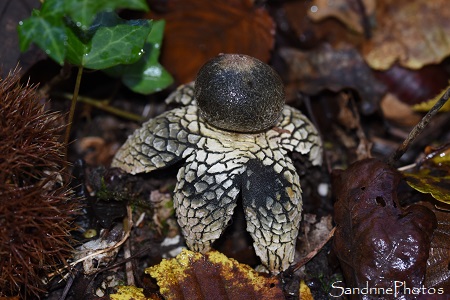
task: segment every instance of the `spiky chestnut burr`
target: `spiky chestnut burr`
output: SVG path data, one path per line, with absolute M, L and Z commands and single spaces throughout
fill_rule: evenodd
M 18 71 L 13 71 L 5 78 L 0 80 L 0 296 L 20 295 L 22 298 L 37 297 L 46 289 L 43 281 L 47 275 L 61 265 L 71 253 L 71 247 L 68 241 L 75 212 L 79 204 L 71 198 L 68 187 L 56 178 L 61 177 L 64 164 L 63 153 L 63 145 L 59 140 L 61 128 L 60 115 L 56 113 L 48 113 L 41 104 L 35 87 L 19 84 Z

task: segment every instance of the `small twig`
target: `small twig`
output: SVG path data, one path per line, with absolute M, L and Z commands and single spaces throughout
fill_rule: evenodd
M 133 265 L 132 260 L 128 260 L 125 264 L 125 267 L 127 283 L 130 286 L 135 286 L 134 274 L 133 273 Z M 129 259 L 131 256 L 131 247 L 130 240 L 128 239 L 125 244 L 124 247 L 124 259 Z
M 402 167 L 397 168 L 398 171 L 403 172 L 416 167 L 417 165 L 416 163 L 412 163 L 414 164 L 410 164 Z
M 410 145 L 415 139 L 423 130 L 428 124 L 432 118 L 448 100 L 450 96 L 450 88 L 446 90 L 446 91 L 437 102 L 430 110 L 412 130 L 409 134 L 407 138 L 396 150 L 388 159 L 387 162 L 389 165 L 393 165 L 408 149 Z
M 78 273 L 81 267 L 76 267 L 75 270 L 77 272 L 73 273 L 68 273 L 66 277 L 68 276 L 68 277 L 65 288 L 64 288 L 63 292 L 59 298 L 59 300 L 65 300 L 74 282 L 76 275 L 76 273 Z M 64 279 L 64 276 L 63 277 Z

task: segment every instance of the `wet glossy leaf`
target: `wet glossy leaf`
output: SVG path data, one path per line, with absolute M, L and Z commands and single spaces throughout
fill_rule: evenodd
M 284 48 L 280 49 L 279 54 L 288 66 L 287 85 L 287 89 L 298 89 L 308 94 L 316 94 L 321 91 L 327 89 L 334 91 L 339 91 L 346 88 L 352 88 L 358 92 L 363 102 L 362 108 L 365 113 L 373 112 L 377 108 L 378 104 L 385 92 L 385 87 L 374 76 L 371 70 L 365 63 L 355 48 L 349 45 L 342 44 L 339 48 L 335 49 L 326 44 L 318 49 L 310 51 L 302 51 L 292 48 Z
M 148 7 L 145 0 L 96 0 L 95 1 L 89 0 L 64 0 L 64 8 L 70 18 L 76 22 L 82 29 L 87 30 L 90 26 L 94 19 L 97 13 L 104 11 L 111 11 L 115 10 L 119 8 L 126 8 L 130 9 L 148 11 Z
M 450 9 L 446 0 L 423 1 L 424 0 L 386 0 L 377 2 L 376 15 L 376 26 L 373 31 L 373 37 L 364 44 L 363 51 L 364 56 L 370 66 L 375 69 L 385 70 L 389 68 L 396 62 L 405 67 L 414 69 L 418 69 L 428 64 L 439 63 L 450 54 Z
M 161 62 L 175 78 L 180 83 L 186 83 L 194 80 L 199 68 L 209 59 L 221 53 L 240 53 L 250 55 L 263 61 L 267 62 L 274 42 L 274 23 L 266 10 L 255 6 L 254 1 L 248 0 L 214 1 L 192 0 L 169 0 L 165 13 L 157 14 L 153 12 L 148 17 L 152 19 L 166 19 L 166 26 L 164 37 L 164 46 L 161 58 Z
M 173 80 L 172 76 L 167 71 L 159 62 L 159 56 L 162 43 L 165 22 L 161 20 L 153 23 L 152 31 L 148 37 L 145 45 L 142 57 L 136 62 L 134 64 L 117 66 L 105 71 L 112 76 L 121 77 L 124 84 L 132 90 L 132 91 L 143 94 L 149 94 L 163 89 L 172 84 Z
M 160 293 L 167 299 L 234 299 L 238 300 L 259 299 L 283 299 L 284 297 L 279 285 L 278 279 L 274 277 L 268 278 L 259 274 L 247 265 L 240 264 L 236 261 L 228 258 L 224 255 L 216 251 L 212 251 L 204 255 L 199 253 L 193 252 L 185 249 L 176 258 L 168 260 L 164 260 L 158 265 L 146 269 L 146 272 L 156 279 L 160 289 Z
M 405 281 L 406 286 L 419 287 L 423 285 L 432 234 L 436 224 L 436 219 L 433 213 L 425 207 L 420 205 L 413 205 L 406 208 L 401 208 L 397 198 L 397 188 L 402 176 L 397 170 L 375 159 L 366 159 L 354 163 L 346 171 L 334 171 L 332 184 L 337 200 L 335 204 L 335 221 L 337 225 L 333 246 L 341 264 L 348 287 L 363 287 L 367 284 L 371 287 L 394 287 L 394 281 Z
M 139 22 L 133 21 L 133 23 L 123 24 L 117 25 L 113 27 L 102 27 L 97 30 L 92 39 L 91 43 L 91 47 L 88 53 L 84 53 L 83 64 L 86 68 L 97 69 L 104 69 L 119 64 L 129 64 L 138 60 L 142 54 L 142 50 L 146 39 L 151 29 L 151 22 L 147 20 L 139 20 Z
M 431 287 L 442 288 L 446 291 L 450 291 L 450 268 L 449 270 L 450 262 L 450 220 L 449 205 L 440 209 L 436 209 L 431 203 L 424 203 L 427 207 L 433 210 L 437 218 L 438 224 L 433 236 L 431 243 L 430 255 L 427 262 L 426 280 L 425 285 Z
M 23 21 L 19 24 L 18 31 L 20 39 L 20 50 L 25 51 L 28 49 L 31 43 L 35 43 L 49 55 L 53 59 L 60 64 L 63 64 L 66 51 L 65 47 L 66 35 L 61 16 L 57 15 L 47 15 L 41 16 L 40 12 L 35 9 L 33 16 Z
M 146 5 L 144 0 L 135 0 L 130 2 L 124 1 L 107 1 L 103 0 L 97 1 L 73 0 L 63 2 L 55 0 L 44 1 L 41 10 L 34 10 L 33 16 L 22 22 L 19 27 L 20 45 L 21 50 L 25 51 L 31 43 L 35 43 L 47 53 L 54 60 L 61 64 L 67 59 L 70 63 L 94 69 L 104 69 L 119 64 L 129 64 L 137 61 L 142 53 L 144 43 L 151 29 L 151 20 L 136 20 L 126 21 L 119 18 L 111 10 L 119 7 L 144 9 Z
M 67 51 L 65 59 L 70 63 L 79 66 L 83 65 L 83 60 L 84 54 L 89 52 L 91 47 L 91 43 L 83 43 L 80 39 L 73 31 L 69 29 L 69 30 L 65 31 L 67 32 L 67 42 L 66 51 Z

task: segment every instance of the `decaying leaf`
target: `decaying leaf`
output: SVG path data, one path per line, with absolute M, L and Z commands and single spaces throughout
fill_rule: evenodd
M 405 173 L 406 180 L 409 185 L 413 188 L 423 193 L 429 193 L 437 200 L 450 204 L 450 175 L 444 176 L 433 176 L 428 170 L 424 170 L 417 173 Z
M 254 6 L 254 1 L 248 0 L 216 1 L 188 0 L 170 0 L 164 13 L 157 14 L 153 12 L 149 15 L 149 19 L 166 19 L 166 25 L 164 36 L 164 44 L 161 57 L 161 62 L 175 78 L 180 83 L 186 83 L 192 81 L 201 66 L 209 59 L 220 53 L 238 53 L 250 55 L 264 61 L 268 61 L 274 41 L 275 24 L 265 9 Z
M 88 137 L 84 137 L 77 142 L 78 151 L 86 155 L 83 158 L 87 164 L 93 166 L 104 165 L 108 165 L 111 161 L 114 154 L 117 150 L 117 145 L 113 144 L 107 142 L 104 138 L 91 136 L 86 136 Z
M 85 274 L 92 274 L 98 271 L 99 267 L 106 265 L 112 261 L 116 256 L 120 248 L 114 247 L 122 237 L 123 233 L 122 227 L 123 226 L 119 225 L 109 231 L 103 230 L 99 238 L 94 240 L 91 240 L 81 245 L 75 250 L 74 255 L 74 260 L 78 260 L 82 261 L 83 265 L 83 270 Z M 109 251 L 102 251 L 107 250 Z
M 431 100 L 420 103 L 413 106 L 412 109 L 419 112 L 427 112 L 434 106 L 447 90 L 450 86 L 449 86 L 444 89 L 438 95 L 432 99 Z M 448 101 L 441 107 L 440 112 L 446 112 L 450 111 L 450 101 Z
M 445 203 L 450 204 L 450 145 L 446 145 L 438 149 L 434 150 L 426 156 L 424 160 L 419 163 L 415 171 L 411 172 L 404 172 L 404 175 L 408 184 L 413 188 L 423 193 L 429 193 L 437 200 Z
M 364 113 L 370 113 L 374 111 L 382 97 L 386 91 L 385 86 L 378 81 L 355 48 L 347 44 L 341 44 L 336 50 L 326 43 L 321 48 L 305 52 L 292 48 L 286 48 L 280 49 L 279 54 L 289 67 L 287 74 L 287 90 L 292 89 L 298 89 L 308 94 L 315 94 L 325 89 L 328 89 L 336 92 L 346 88 L 350 88 L 356 90 L 359 94 L 363 102 L 362 108 Z
M 160 264 L 146 269 L 146 273 L 156 279 L 160 289 L 160 293 L 167 299 L 240 299 L 244 300 L 253 299 L 283 299 L 283 294 L 280 288 L 278 279 L 274 277 L 268 278 L 258 273 L 248 266 L 237 262 L 216 251 L 212 251 L 204 255 L 184 249 L 175 259 L 163 260 Z
M 304 257 L 319 247 L 326 240 L 330 233 L 333 227 L 332 222 L 332 216 L 323 216 L 322 218 L 318 219 L 316 215 L 310 214 L 305 214 L 303 217 L 301 230 L 299 236 L 298 244 L 302 246 L 297 251 L 297 255 L 300 257 Z
M 326 0 L 315 0 L 311 3 L 312 7 L 308 12 L 308 16 L 314 21 L 320 21 L 329 17 L 335 17 L 352 30 L 361 34 L 364 33 L 364 16 L 370 16 L 374 14 L 376 3 L 374 0 L 336 0 L 332 1 Z
M 380 104 L 380 108 L 383 113 L 384 118 L 392 122 L 401 126 L 407 126 L 411 127 L 417 124 L 421 119 L 421 114 L 414 112 L 412 108 L 407 104 L 399 100 L 395 95 L 391 93 L 387 93 L 382 99 Z
M 313 296 L 312 295 L 311 291 L 308 286 L 303 279 L 302 281 L 301 279 L 300 286 L 299 295 L 299 299 L 304 300 L 314 300 Z
M 332 181 L 333 187 L 337 200 L 335 204 L 335 221 L 337 225 L 333 246 L 340 261 L 348 287 L 363 287 L 367 284 L 371 287 L 393 287 L 395 281 L 404 281 L 407 287 L 419 287 L 423 285 L 430 246 L 431 236 L 436 225 L 436 219 L 433 213 L 425 207 L 420 205 L 413 205 L 406 208 L 400 207 L 397 197 L 397 187 L 402 177 L 398 171 L 384 163 L 375 159 L 366 159 L 354 163 L 346 171 L 334 171 Z
M 444 210 L 435 208 L 431 203 L 424 203 L 424 205 L 431 209 L 435 213 L 437 220 L 437 227 L 433 235 L 429 257 L 427 262 L 427 266 L 425 286 L 439 288 L 443 288 L 446 292 L 450 291 L 450 268 L 449 270 L 450 262 L 450 214 L 448 210 L 448 205 Z
M 160 299 L 157 297 L 146 297 L 143 292 L 143 289 L 132 286 L 120 286 L 115 294 L 111 294 L 110 297 L 111 300 L 143 300 Z
M 375 69 L 385 70 L 391 67 L 397 60 L 401 66 L 413 69 L 418 69 L 428 64 L 439 63 L 450 54 L 450 8 L 446 0 L 425 1 L 421 0 L 385 0 L 377 2 L 376 15 L 377 24 L 373 31 L 373 37 L 364 44 L 363 51 L 363 55 L 370 66 Z

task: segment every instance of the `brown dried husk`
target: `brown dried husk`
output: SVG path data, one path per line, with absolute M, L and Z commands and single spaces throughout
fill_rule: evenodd
M 70 231 L 73 227 L 73 220 L 78 207 L 78 202 L 72 198 L 69 187 L 60 180 L 65 176 L 64 167 L 63 144 L 59 141 L 62 124 L 60 114 L 47 112 L 37 93 L 36 87 L 19 84 L 18 70 L 14 70 L 5 78 L 0 80 L 0 258 L 0 296 L 10 296 L 19 295 L 23 298 L 38 296 L 45 291 L 44 279 L 64 263 L 71 252 Z

